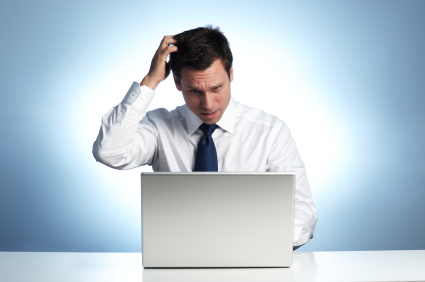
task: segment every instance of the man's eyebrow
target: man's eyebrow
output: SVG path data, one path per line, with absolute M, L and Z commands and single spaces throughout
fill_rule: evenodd
M 225 83 L 225 81 L 224 81 L 220 83 L 211 87 L 210 88 L 210 89 L 214 89 L 218 87 L 223 86 Z M 190 86 L 190 85 L 186 87 L 187 89 L 194 90 L 200 90 L 195 86 Z
M 211 89 L 213 89 L 221 86 L 225 84 L 225 80 L 224 82 L 222 82 L 216 85 L 211 87 Z
M 189 86 L 185 87 L 185 88 L 191 91 L 193 90 L 198 91 L 200 90 L 196 87 L 194 86 Z

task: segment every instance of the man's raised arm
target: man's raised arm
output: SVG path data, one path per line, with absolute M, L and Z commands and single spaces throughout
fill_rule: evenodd
M 111 109 L 103 116 L 100 130 L 97 138 L 93 145 L 93 154 L 96 160 L 108 166 L 119 169 L 128 169 L 147 164 L 151 165 L 155 155 L 157 144 L 157 132 L 155 124 L 146 115 L 147 110 L 155 94 L 154 91 L 160 82 L 168 77 L 170 72 L 170 68 L 166 60 L 169 53 L 177 51 L 177 47 L 169 45 L 176 42 L 172 36 L 165 36 L 163 39 L 152 60 L 149 72 L 144 78 L 141 83 L 134 82 L 121 103 Z

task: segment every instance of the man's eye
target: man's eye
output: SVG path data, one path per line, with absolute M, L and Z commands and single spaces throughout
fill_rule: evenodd
M 218 90 L 223 86 L 217 86 L 219 87 L 214 88 L 214 90 Z
M 196 94 L 200 91 L 197 90 L 192 90 L 189 92 Z

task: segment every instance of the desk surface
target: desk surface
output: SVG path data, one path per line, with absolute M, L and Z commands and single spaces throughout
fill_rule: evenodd
M 80 282 L 91 281 L 118 281 L 171 282 L 230 281 L 234 282 L 241 281 L 247 282 L 254 281 L 270 282 L 297 281 L 425 281 L 425 250 L 416 250 L 412 251 L 374 251 L 352 252 L 295 252 L 292 268 L 267 268 L 247 269 L 243 268 L 223 269 L 143 269 L 141 253 L 84 253 L 20 252 L 0 252 L 0 281 L 4 282 L 15 281 L 41 281 L 45 282 L 54 281 L 76 281 Z

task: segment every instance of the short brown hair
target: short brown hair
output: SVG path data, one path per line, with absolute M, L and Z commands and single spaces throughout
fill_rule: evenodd
M 211 66 L 214 61 L 220 58 L 224 67 L 230 78 L 230 71 L 233 62 L 233 58 L 227 38 L 224 35 L 219 29 L 219 27 L 214 28 L 210 25 L 207 26 L 185 31 L 174 36 L 174 39 L 178 42 L 174 45 L 178 48 L 177 52 L 170 53 L 170 59 L 169 63 L 175 77 L 180 81 L 181 77 L 181 69 L 185 67 L 194 70 L 204 70 Z

